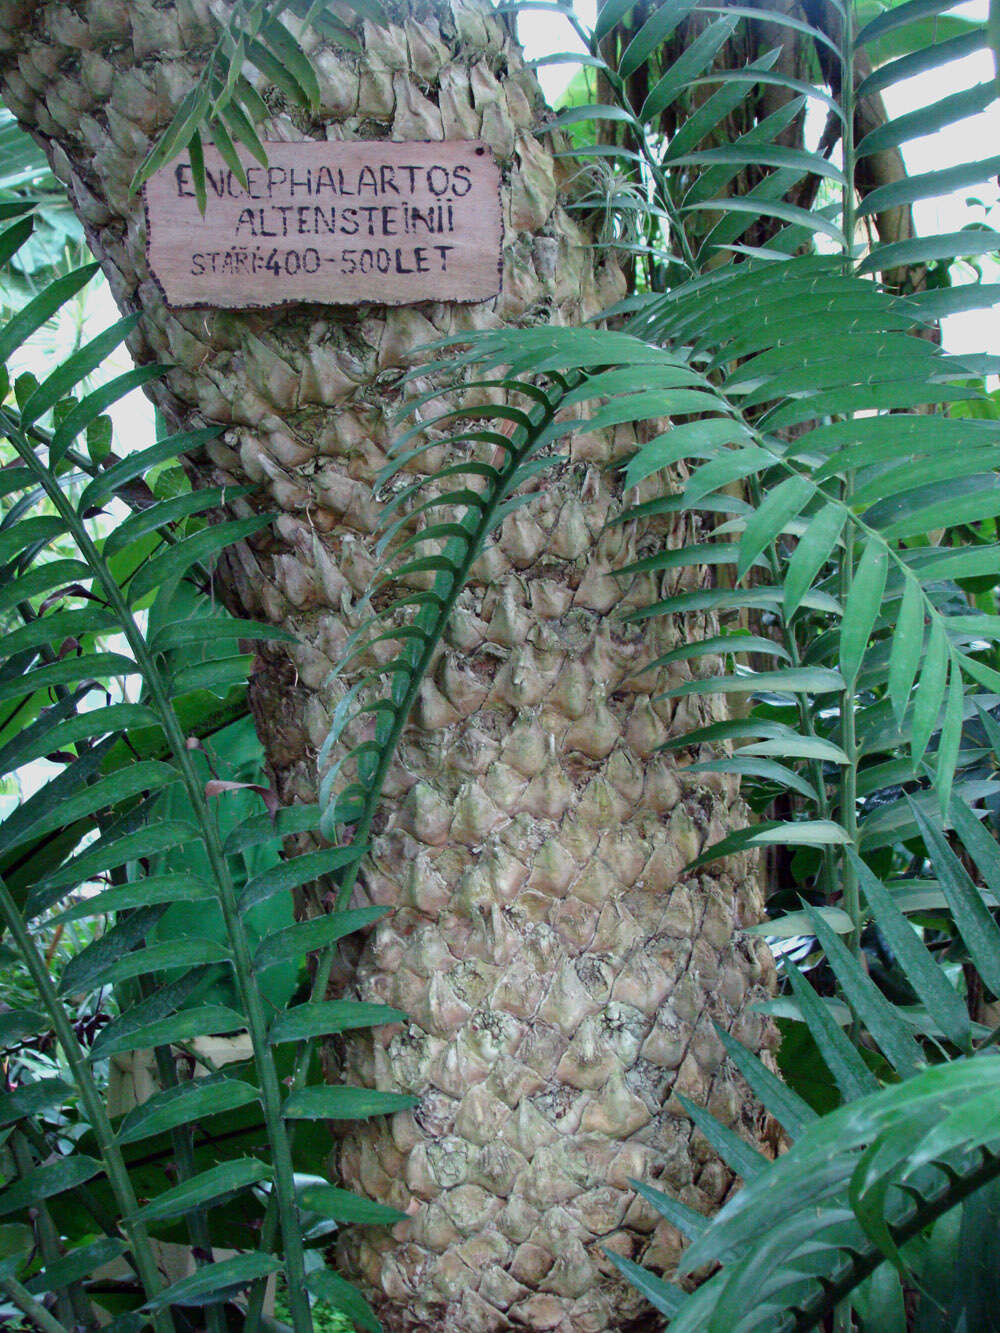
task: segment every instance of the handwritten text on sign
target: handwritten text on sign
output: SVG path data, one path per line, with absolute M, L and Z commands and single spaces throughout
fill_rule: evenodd
M 488 146 L 474 141 L 417 142 L 267 142 L 268 167 L 246 160 L 246 187 L 211 146 L 205 148 L 207 209 L 199 213 L 189 160 L 181 158 L 157 172 L 145 186 L 148 260 L 170 306 L 263 307 L 295 302 L 405 304 L 428 300 L 477 303 L 497 295 L 500 285 L 502 230 L 498 169 Z

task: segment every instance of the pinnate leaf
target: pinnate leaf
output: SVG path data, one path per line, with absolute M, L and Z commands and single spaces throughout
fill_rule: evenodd
M 309 952 L 328 945 L 379 920 L 386 915 L 387 909 L 383 907 L 367 907 L 324 915 L 286 927 L 263 939 L 254 956 L 253 965 L 257 973 L 290 961 L 302 962 Z
M 42 1200 L 76 1189 L 99 1174 L 103 1169 L 100 1162 L 82 1153 L 76 1153 L 39 1167 L 27 1177 L 7 1186 L 0 1194 L 0 1217 L 8 1216 L 25 1208 L 30 1208 Z
M 195 1272 L 168 1287 L 147 1303 L 148 1309 L 158 1309 L 174 1305 L 204 1305 L 226 1298 L 233 1292 L 247 1286 L 252 1282 L 279 1270 L 283 1266 L 276 1256 L 259 1253 L 243 1254 L 199 1268 Z
M 332 1120 L 363 1119 L 409 1109 L 417 1104 L 417 1098 L 403 1094 L 336 1085 L 338 1086 L 312 1086 L 293 1091 L 285 1101 L 283 1112 L 287 1119 Z
M 272 1170 L 269 1165 L 255 1158 L 244 1158 L 226 1162 L 198 1174 L 161 1194 L 138 1210 L 138 1216 L 146 1222 L 179 1216 L 271 1178 Z
M 889 661 L 888 690 L 893 710 L 898 721 L 902 722 L 919 665 L 924 639 L 924 606 L 919 584 L 915 578 L 907 577 L 893 635 Z
M 388 1225 L 405 1220 L 407 1215 L 393 1208 L 371 1201 L 346 1190 L 331 1185 L 309 1184 L 298 1190 L 298 1200 L 301 1208 L 310 1212 L 315 1212 L 343 1224 Z
M 888 570 L 888 553 L 882 544 L 873 542 L 865 547 L 852 581 L 841 624 L 839 666 L 848 689 L 853 687 L 857 678 L 872 629 L 879 614 Z
M 234 1110 L 260 1099 L 259 1089 L 234 1078 L 211 1076 L 200 1080 L 183 1083 L 156 1094 L 127 1114 L 117 1131 L 118 1142 L 125 1144 L 166 1132 L 180 1125 L 193 1124 L 205 1117 Z
M 270 1028 L 269 1041 L 274 1044 L 311 1039 L 318 1036 L 332 1035 L 346 1030 L 406 1021 L 406 1014 L 388 1006 L 348 1000 L 302 1003 L 278 1015 Z
M 325 1269 L 310 1271 L 305 1282 L 309 1291 L 334 1309 L 342 1311 L 357 1325 L 373 1333 L 381 1333 L 381 1326 L 362 1294 L 338 1275 Z

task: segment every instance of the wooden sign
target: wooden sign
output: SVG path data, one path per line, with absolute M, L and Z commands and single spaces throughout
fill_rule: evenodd
M 499 172 L 490 148 L 484 142 L 267 142 L 268 167 L 244 158 L 246 187 L 211 145 L 205 148 L 207 209 L 199 213 L 189 159 L 181 158 L 158 171 L 144 187 L 148 264 L 169 306 L 246 308 L 298 303 L 403 305 L 422 301 L 483 302 L 500 290 L 502 232 Z

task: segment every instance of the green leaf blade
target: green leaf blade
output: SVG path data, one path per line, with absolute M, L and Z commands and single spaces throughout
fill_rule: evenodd
M 313 918 L 282 929 L 263 939 L 254 956 L 253 965 L 255 971 L 260 972 L 290 961 L 302 961 L 309 952 L 329 945 L 360 929 L 373 924 L 385 916 L 388 909 L 381 907 L 368 907 L 333 913 Z
M 117 1138 L 124 1145 L 163 1133 L 182 1125 L 195 1124 L 204 1117 L 237 1109 L 260 1100 L 260 1090 L 235 1078 L 211 1076 L 195 1081 L 181 1084 L 154 1095 L 127 1114 L 118 1129 Z
M 418 1099 L 410 1095 L 337 1085 L 325 1087 L 308 1087 L 293 1091 L 285 1101 L 283 1113 L 288 1120 L 342 1120 L 367 1119 L 376 1116 L 387 1115 L 411 1108 L 418 1104 Z
M 888 552 L 882 544 L 873 542 L 865 546 L 853 577 L 840 630 L 839 667 L 848 690 L 853 689 L 858 676 L 872 630 L 879 615 L 888 572 Z
M 272 1179 L 272 1168 L 266 1163 L 254 1158 L 245 1158 L 227 1162 L 202 1172 L 166 1191 L 138 1210 L 137 1217 L 146 1222 L 159 1221 L 183 1215 L 236 1194 L 251 1186 Z
M 351 1029 L 404 1022 L 408 1019 L 406 1014 L 389 1006 L 356 1001 L 337 1000 L 321 1002 L 309 1002 L 298 1005 L 278 1015 L 272 1024 L 268 1040 L 275 1045 L 288 1042 L 310 1040 L 316 1037 L 332 1035 Z
M 859 882 L 877 923 L 904 969 L 908 980 L 930 1013 L 934 1015 L 948 1039 L 961 1050 L 970 1053 L 972 1034 L 970 1019 L 964 1002 L 947 979 L 943 970 L 920 939 L 885 887 L 852 849 L 848 854 L 858 876 Z
M 924 609 L 921 589 L 916 579 L 908 577 L 905 582 L 889 659 L 888 691 L 894 713 L 898 721 L 902 723 L 919 666 L 924 640 Z

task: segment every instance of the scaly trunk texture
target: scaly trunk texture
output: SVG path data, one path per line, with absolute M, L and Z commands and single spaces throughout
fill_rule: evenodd
M 629 1176 L 656 1182 L 704 1212 L 720 1204 L 732 1178 L 692 1129 L 674 1093 L 683 1092 L 752 1136 L 761 1127 L 712 1027 L 714 1019 L 755 1050 L 771 1043 L 771 1029 L 749 1006 L 768 995 L 774 970 L 763 942 L 740 934 L 762 911 L 754 866 L 739 857 L 689 875 L 682 867 L 745 816 L 730 780 L 688 776 L 656 748 L 675 730 L 722 715 L 711 701 L 650 702 L 688 667 L 641 675 L 642 664 L 703 627 L 685 623 L 627 628 L 614 613 L 656 593 L 649 576 L 623 589 L 610 572 L 663 540 L 664 530 L 636 524 L 603 531 L 622 495 L 605 462 L 629 449 L 628 432 L 574 437 L 570 463 L 542 484 L 534 507 L 511 516 L 480 562 L 400 749 L 357 897 L 396 909 L 369 937 L 342 985 L 407 1010 L 411 1023 L 346 1040 L 338 1058 L 346 1079 L 418 1094 L 419 1109 L 346 1131 L 335 1166 L 345 1184 L 413 1213 L 392 1234 L 374 1229 L 345 1231 L 339 1247 L 343 1267 L 368 1284 L 387 1330 L 478 1331 L 519 1328 L 587 1333 L 658 1326 L 641 1297 L 621 1282 L 603 1252 L 604 1246 L 664 1270 L 676 1260 L 680 1237 L 631 1192 Z M 190 464 L 198 481 L 254 483 L 253 507 L 281 511 L 270 537 L 229 554 L 218 577 L 231 606 L 294 630 L 297 645 L 263 653 L 251 686 L 256 718 L 283 802 L 315 799 L 317 756 L 336 696 L 324 682 L 340 654 L 373 568 L 374 478 L 392 439 L 388 416 L 401 405 L 397 368 L 413 364 L 415 348 L 443 334 L 497 324 L 578 323 L 622 294 L 622 276 L 559 205 L 559 171 L 539 127 L 545 107 L 505 27 L 476 3 L 413 7 L 387 31 L 365 24 L 363 58 L 316 50 L 323 106 L 313 122 L 270 89 L 268 138 L 486 138 L 503 166 L 505 230 L 503 296 L 486 306 L 302 307 L 245 313 L 167 310 L 146 266 L 143 210 L 126 185 L 193 78 L 215 32 L 203 0 L 78 0 L 74 4 L 0 0 L 0 77 L 5 101 L 46 148 L 83 221 L 121 308 L 145 313 L 132 353 L 173 363 L 156 400 L 178 424 L 222 423 L 226 435 Z

